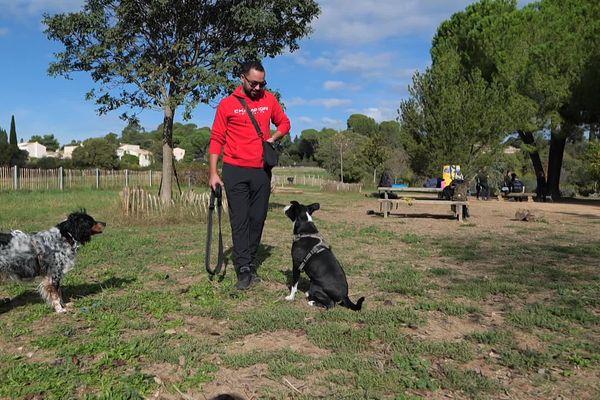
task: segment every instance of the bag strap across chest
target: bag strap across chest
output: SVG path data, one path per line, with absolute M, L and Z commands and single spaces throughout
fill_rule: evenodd
M 235 96 L 239 101 L 245 109 L 247 114 L 251 120 L 257 132 L 258 136 L 262 139 L 263 139 L 263 134 L 257 121 L 247 103 L 245 99 L 244 98 Z

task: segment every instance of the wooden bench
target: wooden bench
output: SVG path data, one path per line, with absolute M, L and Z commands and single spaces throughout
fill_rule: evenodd
M 513 199 L 516 201 L 533 201 L 533 197 L 536 196 L 536 193 L 522 192 L 517 192 L 515 193 L 499 194 L 498 196 L 499 200 L 502 199 L 506 200 Z
M 462 222 L 464 217 L 463 212 L 463 206 L 468 206 L 468 201 L 453 201 L 440 199 L 442 188 L 408 187 L 398 188 L 382 187 L 378 187 L 378 192 L 385 196 L 379 199 L 379 208 L 385 219 L 395 207 L 397 210 L 400 204 L 412 205 L 415 204 L 442 205 L 448 205 L 453 213 L 455 218 Z M 394 194 L 399 198 L 388 199 L 389 192 Z

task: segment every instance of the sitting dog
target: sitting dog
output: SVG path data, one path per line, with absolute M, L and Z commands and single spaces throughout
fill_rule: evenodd
M 39 276 L 43 278 L 38 288 L 39 294 L 59 313 L 66 312 L 62 299 L 60 288 L 60 283 L 63 275 L 73 268 L 78 248 L 91 240 L 92 235 L 102 233 L 106 224 L 95 220 L 83 210 L 69 215 L 67 219 L 49 230 L 30 234 L 15 230 L 9 233 L 0 233 L 0 278 L 19 280 L 32 279 Z
M 285 300 L 294 300 L 301 271 L 305 271 L 311 281 L 307 296 L 311 305 L 317 304 L 329 309 L 340 303 L 344 306 L 356 311 L 361 309 L 365 297 L 361 297 L 355 305 L 348 297 L 348 283 L 342 267 L 329 247 L 324 242 L 311 217 L 312 213 L 321 207 L 317 202 L 307 206 L 300 204 L 296 201 L 292 201 L 284 210 L 286 216 L 294 222 L 293 232 L 294 238 L 291 251 L 293 260 L 292 283 L 290 293 Z

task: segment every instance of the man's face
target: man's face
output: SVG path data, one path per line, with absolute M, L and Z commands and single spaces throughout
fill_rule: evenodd
M 250 71 L 246 74 L 242 74 L 242 82 L 245 93 L 252 99 L 258 99 L 262 94 L 266 85 L 265 76 L 265 72 L 258 71 L 254 69 L 250 69 Z

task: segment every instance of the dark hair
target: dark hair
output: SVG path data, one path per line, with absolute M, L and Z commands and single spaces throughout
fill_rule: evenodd
M 240 74 L 247 74 L 252 69 L 254 69 L 260 72 L 265 72 L 264 68 L 260 61 L 254 60 L 252 61 L 247 61 L 243 63 L 240 67 Z

